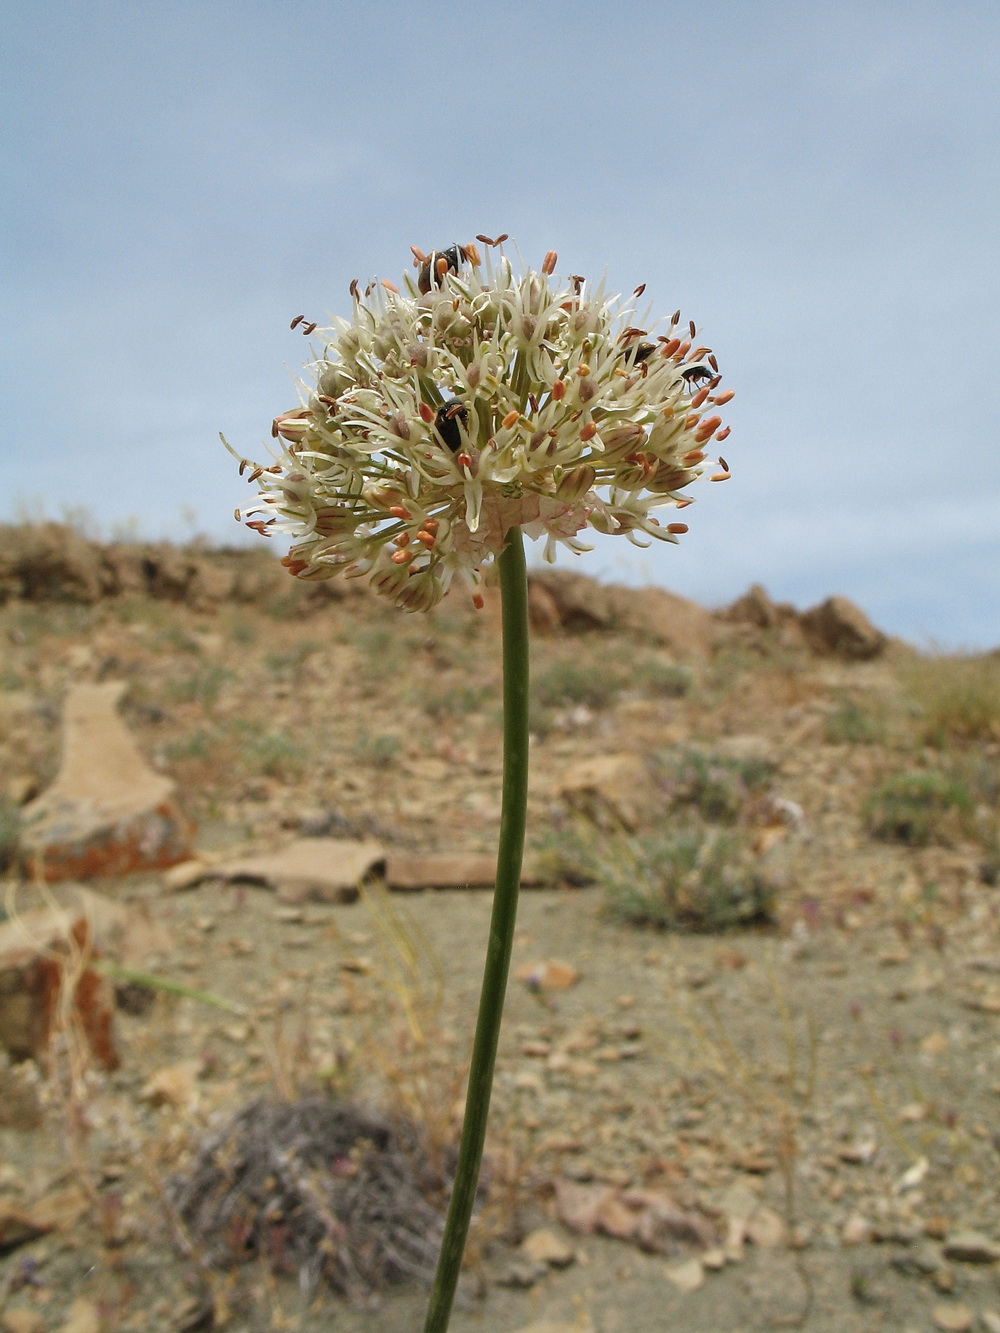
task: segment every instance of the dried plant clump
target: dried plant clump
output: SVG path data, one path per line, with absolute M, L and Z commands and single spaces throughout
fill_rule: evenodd
M 258 1099 L 204 1139 L 190 1168 L 170 1183 L 171 1202 L 192 1238 L 201 1244 L 206 1262 L 222 1270 L 252 1259 L 262 1260 L 275 1272 L 295 1272 L 306 1289 L 314 1289 L 323 1280 L 353 1298 L 363 1297 L 388 1284 L 410 1280 L 428 1281 L 433 1273 L 443 1229 L 443 1216 L 436 1202 L 446 1182 L 433 1170 L 415 1127 L 319 1094 L 288 1102 Z

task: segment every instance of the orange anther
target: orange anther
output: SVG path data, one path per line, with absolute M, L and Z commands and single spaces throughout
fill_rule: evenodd
M 676 507 L 679 509 L 687 507 L 694 503 L 694 500 L 689 498 L 684 498 L 676 501 Z
M 396 546 L 402 548 L 408 545 L 410 541 L 410 534 L 406 532 L 402 532 L 392 539 Z
M 688 532 L 689 529 L 687 524 L 681 523 L 669 523 L 666 529 L 670 534 L 682 534 Z
M 414 257 L 419 265 L 427 261 L 427 256 L 420 248 L 412 244 L 410 248 Z
M 699 390 L 691 399 L 691 408 L 700 408 L 708 396 L 709 391 L 707 386 Z
M 662 346 L 661 356 L 669 358 L 676 353 L 681 344 L 679 338 L 672 338 Z
M 686 418 L 685 425 L 685 429 L 692 430 L 697 426 L 700 420 L 700 414 L 696 413 L 692 413 Z
M 502 426 L 507 429 L 511 428 L 516 424 L 520 417 L 520 412 L 517 410 L 511 410 L 502 420 Z
M 387 279 L 383 279 L 381 285 L 390 292 L 395 294 L 399 294 L 399 288 L 394 283 Z
M 423 530 L 424 530 L 430 533 L 436 533 L 439 527 L 439 523 L 437 519 L 429 518 L 423 523 Z
M 456 461 L 458 466 L 466 468 L 471 467 L 472 460 L 471 455 L 464 451 L 461 451 L 456 456 Z
M 688 466 L 692 466 L 703 461 L 706 455 L 703 450 L 698 449 L 690 451 L 682 456 L 682 462 Z
M 718 482 L 730 479 L 731 473 L 725 472 L 714 475 L 709 479 L 713 482 Z
M 554 272 L 558 258 L 557 252 L 553 250 L 547 251 L 542 264 L 542 273 L 550 275 Z
M 581 428 L 580 435 L 581 440 L 586 442 L 594 438 L 597 434 L 597 426 L 593 421 L 587 423 Z
M 429 424 L 434 421 L 435 413 L 428 403 L 421 402 L 419 408 L 419 414 L 421 418 L 425 423 Z
M 551 390 L 551 396 L 553 400 L 560 401 L 564 398 L 565 392 L 565 384 L 563 380 L 559 379 L 553 383 Z
M 443 256 L 439 256 L 435 264 L 436 272 L 442 279 L 448 271 L 449 267 L 449 263 L 447 258 Z
M 687 354 L 691 346 L 691 341 L 684 341 L 679 346 L 676 353 L 677 359 L 683 359 Z
M 409 512 L 403 507 L 399 505 L 390 506 L 389 513 L 394 517 L 404 519 L 409 519 L 411 516 Z
M 590 375 L 591 369 L 588 364 L 581 362 L 577 367 L 576 374 L 582 378 Z
M 485 607 L 485 600 L 482 594 L 478 593 L 475 593 L 472 598 L 473 604 L 476 609 L 481 610 Z
M 717 395 L 713 400 L 716 405 L 723 405 L 732 400 L 735 395 L 735 390 L 729 389 Z
M 432 533 L 422 529 L 416 534 L 417 540 L 429 548 L 435 544 L 436 538 Z
M 391 562 L 400 565 L 409 562 L 412 554 L 404 549 L 398 550 L 390 557 Z
M 731 427 L 725 427 L 724 429 L 719 431 L 716 435 L 716 440 L 720 442 L 725 440 L 731 432 Z
M 664 418 L 668 420 L 672 419 L 675 414 L 675 409 L 673 405 L 669 404 L 663 408 L 662 414 Z
M 482 262 L 480 252 L 474 243 L 468 243 L 464 248 L 465 256 L 467 260 L 473 267 L 480 267 Z

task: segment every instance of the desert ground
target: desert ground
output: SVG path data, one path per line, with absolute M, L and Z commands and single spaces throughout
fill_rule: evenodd
M 431 615 L 403 616 L 351 584 L 298 585 L 263 553 L 95 543 L 54 525 L 0 529 L 0 856 L 5 919 L 0 950 L 0 1327 L 7 1333 L 191 1333 L 195 1330 L 418 1330 L 460 1118 L 491 896 L 481 868 L 496 853 L 500 776 L 499 610 L 450 597 Z M 841 598 L 801 614 L 757 590 L 714 612 L 662 591 L 608 588 L 581 576 L 583 562 L 532 577 L 532 762 L 528 854 L 481 1194 L 453 1327 L 456 1333 L 576 1333 L 1000 1330 L 1000 840 L 1000 654 L 932 655 L 886 637 Z M 103 707 L 134 749 L 132 794 L 157 792 L 142 841 L 95 834 L 80 813 L 54 821 L 46 792 L 76 800 L 66 772 L 72 699 Z M 314 873 L 287 870 L 294 849 L 323 863 Z

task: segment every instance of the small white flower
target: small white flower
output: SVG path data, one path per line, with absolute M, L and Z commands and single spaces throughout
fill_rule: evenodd
M 457 575 L 475 591 L 494 565 L 510 527 L 521 526 L 529 537 L 546 537 L 545 559 L 553 560 L 559 542 L 576 552 L 589 549 L 578 537 L 587 526 L 647 546 L 650 539 L 676 541 L 685 523 L 661 523 L 652 511 L 691 504 L 683 490 L 702 473 L 709 442 L 729 435 L 715 409 L 728 401 L 710 348 L 695 345 L 696 329 L 674 316 L 660 336 L 636 327 L 635 305 L 590 289 L 582 279 L 554 280 L 555 254 L 549 252 L 540 270 L 516 275 L 508 257 L 469 245 L 418 258 L 419 280 L 406 276 L 402 293 L 389 284 L 373 284 L 363 296 L 353 283 L 354 316 L 318 333 L 325 341 L 300 406 L 279 416 L 273 424 L 274 463 L 251 472 L 260 485 L 258 502 L 243 514 L 258 531 L 289 533 L 293 543 L 283 563 L 299 578 L 362 577 L 401 607 L 424 611 L 441 599 Z

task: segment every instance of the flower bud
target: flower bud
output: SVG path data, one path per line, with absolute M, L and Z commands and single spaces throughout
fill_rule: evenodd
M 557 485 L 556 494 L 559 499 L 571 503 L 576 502 L 592 488 L 596 478 L 596 471 L 590 464 L 583 464 L 565 473 Z

